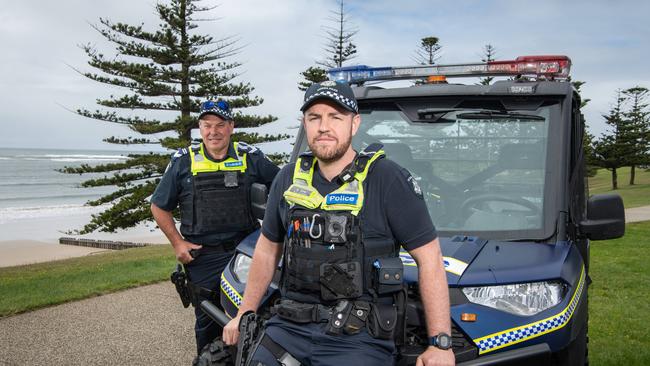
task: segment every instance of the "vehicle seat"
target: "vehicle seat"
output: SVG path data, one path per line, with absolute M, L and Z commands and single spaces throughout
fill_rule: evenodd
M 418 176 L 422 176 L 426 171 L 428 164 L 425 162 L 418 162 L 413 159 L 412 151 L 408 145 L 403 143 L 384 143 L 383 149 L 386 153 L 386 157 L 394 161 L 407 170 Z

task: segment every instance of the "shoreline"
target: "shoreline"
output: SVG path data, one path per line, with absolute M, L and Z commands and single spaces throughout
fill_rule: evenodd
M 77 239 L 87 239 L 116 241 L 153 244 L 168 244 L 168 240 L 160 230 L 152 223 L 142 223 L 133 228 L 119 231 L 115 233 L 97 232 L 81 235 L 70 235 L 67 231 L 82 227 L 90 220 L 90 216 L 97 208 L 88 208 L 84 210 L 70 210 L 66 212 L 60 212 L 56 215 L 49 215 L 30 217 L 11 217 L 0 222 L 0 267 L 8 267 L 59 260 L 97 254 L 111 250 L 105 249 L 72 245 L 59 244 L 59 237 L 71 237 Z
M 97 254 L 114 251 L 111 249 L 107 249 L 73 245 L 59 244 L 58 241 L 48 241 L 24 239 L 12 240 L 0 241 L 0 268 L 12 267 L 60 260 Z M 152 236 L 148 237 L 134 236 L 130 238 L 123 238 L 123 235 L 119 235 L 121 240 L 134 243 L 144 243 L 158 245 L 168 245 L 167 241 L 162 233 L 158 236 Z M 92 234 L 82 236 L 86 238 L 92 237 Z
M 60 245 L 57 243 L 49 243 L 33 240 L 15 240 L 11 241 L 0 241 L 0 268 L 18 266 L 59 260 L 96 254 L 111 251 L 107 249 L 92 248 L 67 245 Z

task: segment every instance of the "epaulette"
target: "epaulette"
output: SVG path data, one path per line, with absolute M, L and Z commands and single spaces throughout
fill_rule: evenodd
M 256 147 L 248 144 L 244 142 L 238 142 L 237 144 L 237 148 L 238 152 L 243 153 L 249 153 L 251 154 L 258 153 L 261 151 Z
M 179 148 L 172 156 L 172 160 L 178 159 L 184 155 L 187 155 L 189 152 L 187 148 Z
M 309 171 L 313 164 L 314 158 L 314 157 L 313 153 L 309 150 L 307 150 L 299 155 L 301 167 L 299 168 L 303 171 Z

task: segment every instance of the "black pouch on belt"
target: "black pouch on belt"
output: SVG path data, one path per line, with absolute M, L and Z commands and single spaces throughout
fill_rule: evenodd
M 389 340 L 393 339 L 397 322 L 397 308 L 392 304 L 383 304 L 371 303 L 371 311 L 366 323 L 369 334 L 373 337 L 378 339 Z
M 333 307 L 331 316 L 326 328 L 326 333 L 332 335 L 340 335 L 344 331 L 344 327 L 347 323 L 351 312 L 353 308 L 353 303 L 347 300 L 341 300 Z
M 318 321 L 318 319 L 314 319 L 314 307 L 317 305 L 311 304 L 306 304 L 288 300 L 284 300 L 279 303 L 272 308 L 272 312 L 276 314 L 281 318 L 287 320 L 297 323 L 308 323 Z
M 397 292 L 403 288 L 403 264 L 401 258 L 397 257 L 391 257 L 389 258 L 380 258 L 375 260 L 373 264 L 374 270 L 374 286 L 377 293 L 381 295 Z
M 363 301 L 354 301 L 352 308 L 343 329 L 345 333 L 349 335 L 353 335 L 359 333 L 361 329 L 365 326 L 370 312 L 370 303 Z

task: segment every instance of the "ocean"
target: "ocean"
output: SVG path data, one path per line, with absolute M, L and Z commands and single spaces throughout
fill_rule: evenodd
M 85 206 L 86 202 L 96 199 L 115 190 L 115 187 L 101 187 L 83 188 L 79 185 L 86 179 L 107 175 L 103 173 L 87 174 L 82 175 L 61 173 L 56 170 L 68 166 L 75 167 L 84 164 L 92 165 L 125 161 L 129 152 L 119 151 L 41 149 L 28 149 L 0 148 L 0 225 L 16 220 L 44 217 L 51 217 L 98 212 L 100 208 Z

